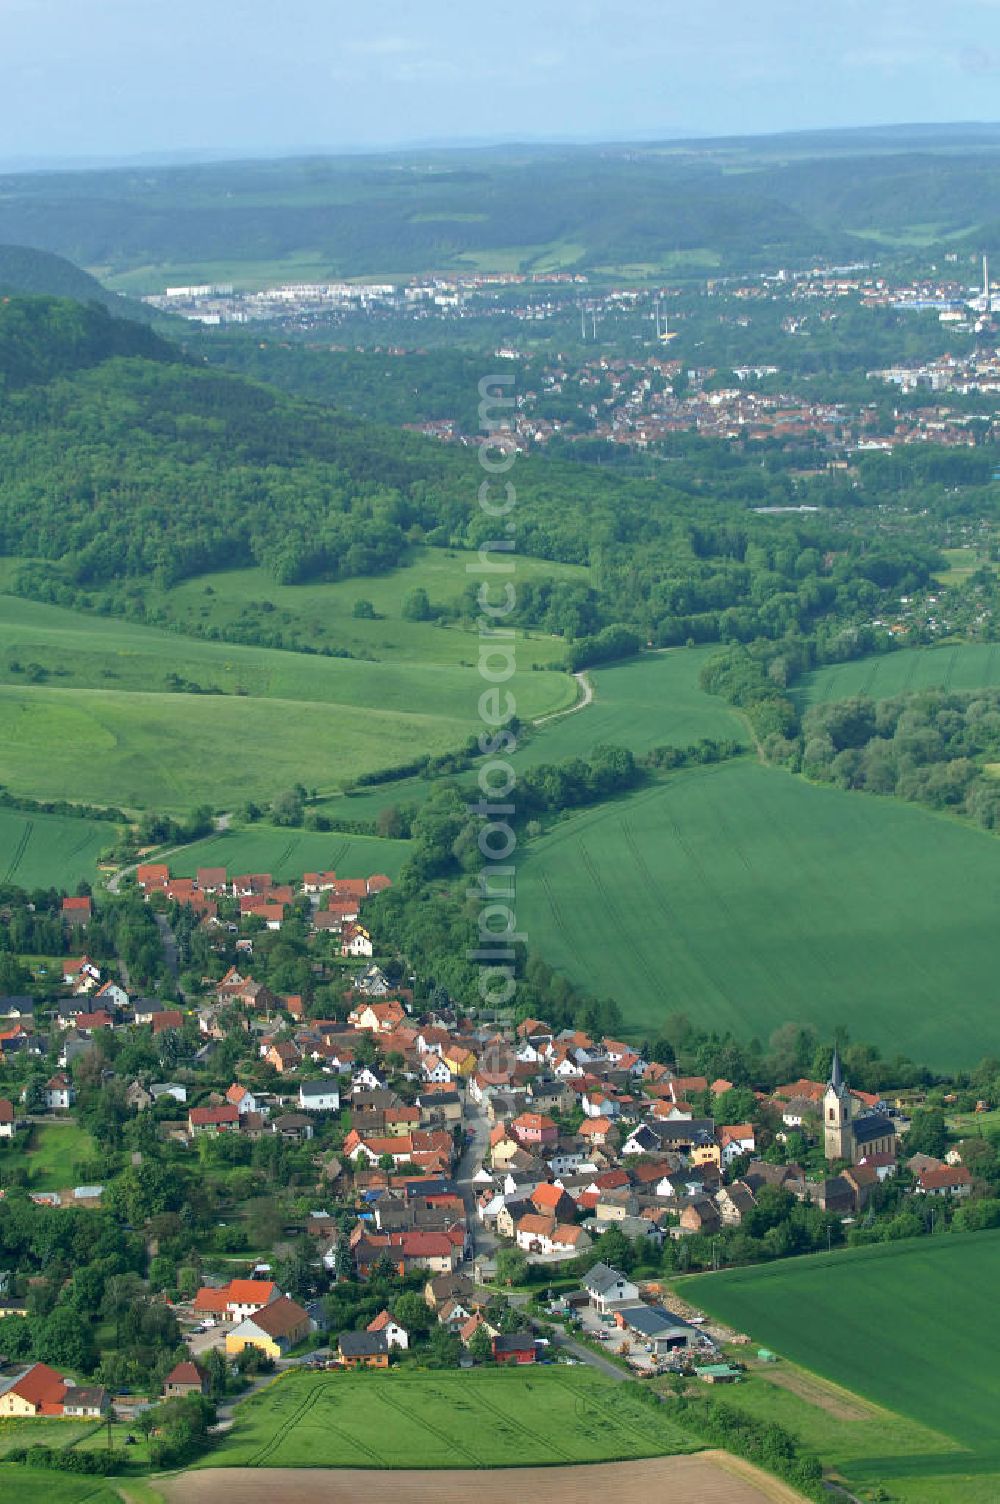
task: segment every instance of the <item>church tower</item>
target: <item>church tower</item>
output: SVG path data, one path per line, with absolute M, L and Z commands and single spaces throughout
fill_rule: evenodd
M 829 1161 L 845 1160 L 853 1164 L 853 1134 L 851 1120 L 852 1100 L 843 1080 L 838 1050 L 834 1047 L 831 1074 L 823 1099 L 824 1139 L 825 1158 Z

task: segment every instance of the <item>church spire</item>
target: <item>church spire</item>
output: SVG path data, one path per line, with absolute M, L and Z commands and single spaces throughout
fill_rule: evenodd
M 828 1084 L 839 1095 L 843 1088 L 843 1079 L 839 1054 L 836 1044 L 833 1051 L 830 1080 Z

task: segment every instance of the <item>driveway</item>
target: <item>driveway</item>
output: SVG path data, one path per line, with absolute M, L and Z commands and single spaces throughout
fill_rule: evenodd
M 605 1358 L 593 1352 L 585 1346 L 557 1330 L 553 1346 L 568 1353 L 583 1363 L 595 1369 L 606 1377 L 618 1382 L 624 1381 L 631 1377 L 627 1372 Z

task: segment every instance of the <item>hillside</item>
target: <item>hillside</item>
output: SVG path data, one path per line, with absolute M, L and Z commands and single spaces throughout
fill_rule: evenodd
M 584 269 L 593 274 L 657 275 L 671 269 L 698 275 L 739 264 L 782 264 L 819 257 L 842 261 L 876 253 L 885 239 L 903 246 L 974 235 L 995 199 L 1000 172 L 1000 141 L 995 127 L 941 126 L 658 143 L 439 150 L 368 157 L 319 157 L 0 177 L 0 238 L 44 246 L 131 290 L 158 290 L 169 282 L 237 279 L 252 282 L 425 272 L 453 267 L 503 270 Z
M 108 290 L 94 277 L 63 257 L 31 246 L 0 244 L 0 294 L 35 295 L 72 299 L 82 303 L 98 303 L 117 317 L 147 324 L 155 317 L 144 304 Z
M 410 542 L 476 550 L 494 536 L 495 524 L 478 508 L 469 452 L 345 415 L 194 361 L 151 332 L 66 300 L 14 299 L 0 306 L 0 373 L 13 392 L 0 417 L 0 554 L 34 557 L 13 585 L 18 592 L 72 605 L 80 593 L 109 592 L 88 603 L 113 612 L 146 610 L 141 590 L 110 589 L 124 579 L 167 586 L 214 569 L 263 565 L 279 585 L 380 574 L 400 563 Z M 761 477 L 760 468 L 699 459 L 656 473 L 622 474 L 601 466 L 526 454 L 518 461 L 517 553 L 573 565 L 589 565 L 596 549 L 603 567 L 587 580 L 530 583 L 518 593 L 518 624 L 577 639 L 627 620 L 658 645 L 717 639 L 729 631 L 734 609 L 740 634 L 778 636 L 793 618 L 803 625 L 852 613 L 872 582 L 917 588 L 941 562 L 936 550 L 908 540 L 875 547 L 860 537 L 845 550 L 843 524 L 822 514 L 806 520 L 755 516 L 749 507 L 787 494 L 782 476 Z M 790 593 L 782 617 L 764 597 L 782 586 Z M 838 548 L 836 575 L 829 579 L 822 557 Z M 475 614 L 475 583 L 469 579 L 464 610 Z

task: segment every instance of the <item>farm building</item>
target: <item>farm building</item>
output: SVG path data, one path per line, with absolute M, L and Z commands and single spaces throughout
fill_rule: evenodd
M 306 1337 L 310 1330 L 310 1321 L 307 1311 L 286 1296 L 280 1296 L 271 1303 L 253 1312 L 230 1331 L 226 1338 L 226 1351 L 228 1355 L 236 1356 L 247 1347 L 253 1347 L 276 1359 L 281 1357 Z

